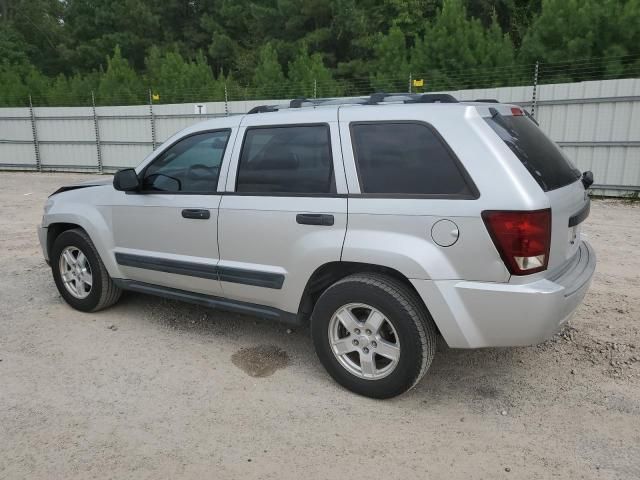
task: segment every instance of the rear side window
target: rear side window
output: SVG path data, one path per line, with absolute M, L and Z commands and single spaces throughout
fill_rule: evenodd
M 453 153 L 433 128 L 427 124 L 416 122 L 377 122 L 373 123 L 351 123 L 351 131 L 353 148 L 360 182 L 361 192 L 367 194 L 399 194 L 444 196 L 458 198 L 477 198 L 475 191 L 465 179 L 466 174 Z
M 328 125 L 305 125 L 301 126 L 260 127 L 247 129 L 239 161 L 236 191 L 248 193 L 277 193 L 318 194 L 335 192 L 329 129 Z
M 580 178 L 581 174 L 555 143 L 550 140 L 527 116 L 505 116 L 498 114 L 484 119 L 513 152 L 522 163 L 544 191 L 550 191 L 568 185 Z

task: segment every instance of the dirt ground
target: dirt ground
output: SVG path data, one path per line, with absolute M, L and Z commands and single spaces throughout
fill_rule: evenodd
M 584 231 L 596 249 L 599 263 L 592 288 L 566 331 L 543 345 L 528 348 L 440 351 L 423 381 L 408 394 L 391 400 L 377 401 L 359 397 L 335 385 L 316 359 L 307 330 L 288 332 L 285 326 L 142 295 L 129 293 L 113 309 L 91 315 L 74 311 L 61 301 L 40 251 L 35 230 L 46 197 L 60 185 L 88 177 L 82 175 L 0 172 L 0 479 L 16 479 L 309 478 L 498 479 L 503 478 L 640 479 L 640 203 L 594 200 Z

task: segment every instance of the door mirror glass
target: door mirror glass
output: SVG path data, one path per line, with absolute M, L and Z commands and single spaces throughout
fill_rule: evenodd
M 113 181 L 113 185 L 116 190 L 123 191 L 133 191 L 139 189 L 139 180 L 135 170 L 132 168 L 128 168 L 120 170 L 115 173 Z
M 145 187 L 150 191 L 173 192 L 178 192 L 182 190 L 182 185 L 181 181 L 177 178 L 160 173 L 154 173 L 145 177 Z

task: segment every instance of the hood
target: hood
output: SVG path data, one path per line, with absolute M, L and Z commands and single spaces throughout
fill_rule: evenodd
M 88 180 L 76 183 L 61 187 L 50 195 L 50 196 L 67 191 L 72 190 L 83 188 L 99 186 L 107 185 L 112 184 L 113 180 L 111 176 L 105 177 L 107 178 L 102 177 L 90 180 Z

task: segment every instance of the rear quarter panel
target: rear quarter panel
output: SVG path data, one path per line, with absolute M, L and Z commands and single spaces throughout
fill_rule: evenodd
M 343 155 L 349 190 L 349 218 L 342 259 L 384 265 L 398 270 L 410 279 L 459 279 L 495 282 L 508 282 L 510 277 L 481 219 L 481 212 L 485 210 L 531 210 L 549 207 L 549 201 L 532 178 L 511 152 L 483 120 L 474 106 L 459 104 L 432 104 L 434 105 L 348 107 L 340 108 L 340 126 Z M 398 195 L 391 198 L 375 198 L 361 194 L 351 141 L 350 122 L 373 121 L 414 120 L 432 125 L 457 157 L 473 181 L 479 192 L 478 199 L 444 199 Z M 450 247 L 438 246 L 431 237 L 431 226 L 440 219 L 449 219 L 459 227 L 459 240 Z

